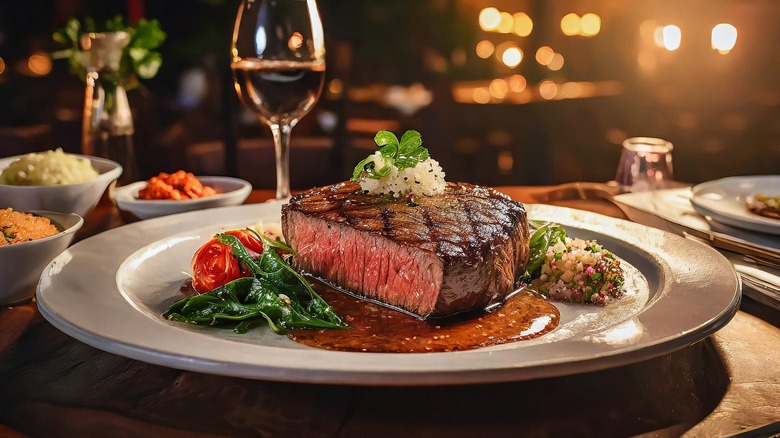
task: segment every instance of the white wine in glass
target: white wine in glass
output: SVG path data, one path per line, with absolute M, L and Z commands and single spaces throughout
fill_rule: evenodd
M 252 111 L 271 128 L 274 137 L 277 181 L 276 199 L 288 199 L 290 195 L 289 170 L 289 147 L 291 130 L 300 119 L 308 113 L 318 100 L 323 88 L 325 72 L 325 53 L 323 29 L 315 0 L 243 0 L 237 14 L 233 37 L 231 66 L 237 93 L 244 106 Z

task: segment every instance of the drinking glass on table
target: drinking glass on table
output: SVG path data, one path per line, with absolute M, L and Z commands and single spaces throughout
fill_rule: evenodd
M 633 137 L 625 140 L 622 145 L 622 149 L 616 173 L 616 180 L 623 192 L 636 192 L 666 188 L 673 180 L 672 151 L 674 146 L 670 142 L 659 138 L 643 137 Z
M 299 120 L 307 114 L 318 100 L 324 84 L 325 68 L 325 52 L 323 28 L 315 0 L 243 0 L 237 14 L 231 51 L 232 60 L 231 65 L 236 89 L 242 103 L 270 127 L 274 137 L 277 181 L 276 199 L 288 199 L 290 195 L 289 170 L 289 147 L 291 130 Z

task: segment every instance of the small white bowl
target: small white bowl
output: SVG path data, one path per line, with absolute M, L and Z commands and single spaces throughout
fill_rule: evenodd
M 228 206 L 240 205 L 246 200 L 253 188 L 249 182 L 236 178 L 217 176 L 197 176 L 203 185 L 212 187 L 221 193 L 197 199 L 177 200 L 142 200 L 137 198 L 139 191 L 148 186 L 146 181 L 137 182 L 124 186 L 112 188 L 109 192 L 111 198 L 120 210 L 127 212 L 138 219 L 146 219 L 197 210 Z
M 81 228 L 84 222 L 82 217 L 74 213 L 67 214 L 45 211 L 24 211 L 48 218 L 62 231 L 53 236 L 35 240 L 0 247 L 0 304 L 4 305 L 16 303 L 32 298 L 35 293 L 35 285 L 38 281 L 44 269 L 54 258 L 65 250 L 73 240 L 75 232 Z
M 93 167 L 100 175 L 84 183 L 73 184 L 22 186 L 0 184 L 0 209 L 9 207 L 19 211 L 30 211 L 34 210 L 51 211 L 63 213 L 74 213 L 85 218 L 97 204 L 108 186 L 122 174 L 122 167 L 116 162 L 106 159 L 91 156 L 72 154 L 78 157 L 89 159 Z M 25 155 L 20 155 L 0 159 L 0 173 L 8 166 Z

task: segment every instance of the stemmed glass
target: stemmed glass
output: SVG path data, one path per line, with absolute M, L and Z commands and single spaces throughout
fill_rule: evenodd
M 289 146 L 291 130 L 300 119 L 308 113 L 318 100 L 323 87 L 325 72 L 325 53 L 323 29 L 315 0 L 242 0 L 235 22 L 231 52 L 232 60 L 231 65 L 236 89 L 242 103 L 270 127 L 274 137 L 277 181 L 276 199 L 288 199 L 290 195 L 289 172 Z

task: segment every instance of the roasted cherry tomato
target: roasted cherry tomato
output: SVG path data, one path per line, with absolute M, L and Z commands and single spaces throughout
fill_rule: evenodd
M 193 276 L 192 285 L 194 290 L 199 293 L 205 293 L 236 279 L 243 277 L 252 277 L 252 272 L 245 268 L 233 254 L 230 246 L 220 243 L 215 237 L 197 250 L 193 257 L 191 265 Z M 223 233 L 235 235 L 253 257 L 259 256 L 263 250 L 263 243 L 253 232 L 246 230 L 230 230 Z

